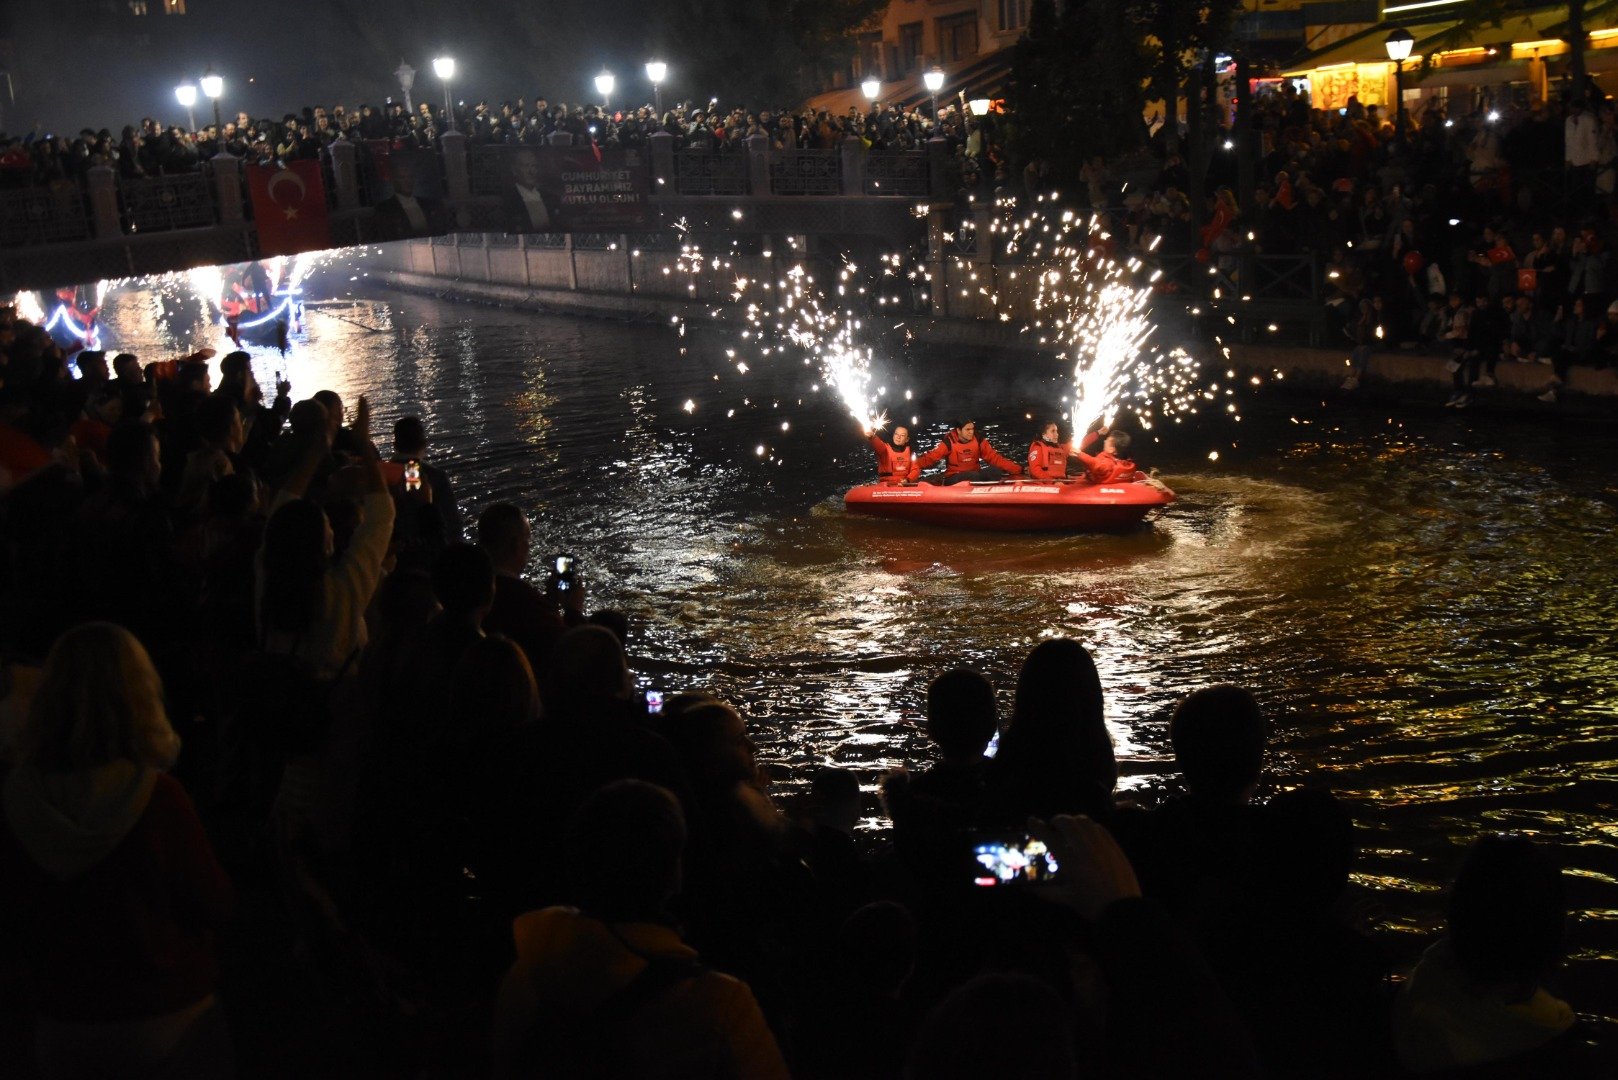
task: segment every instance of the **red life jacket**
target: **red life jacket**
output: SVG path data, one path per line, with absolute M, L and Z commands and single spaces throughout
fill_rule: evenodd
M 1020 471 L 1014 464 L 1008 469 L 1001 462 L 1005 460 L 988 445 L 981 437 L 966 441 L 958 440 L 952 432 L 946 439 L 945 476 L 980 469 L 984 461 L 1008 471 Z
M 1064 444 L 1052 445 L 1041 439 L 1036 439 L 1030 445 L 1028 456 L 1028 476 L 1034 479 L 1062 479 L 1066 477 L 1069 448 Z
M 1097 484 L 1131 482 L 1138 470 L 1134 462 L 1130 460 L 1117 458 L 1104 452 L 1093 456 L 1082 453 L 1078 455 L 1086 467 L 1086 478 L 1089 482 Z
M 890 442 L 873 433 L 867 439 L 877 456 L 879 478 L 884 481 L 893 482 L 914 481 L 920 471 L 916 466 L 916 457 L 913 444 L 908 442 L 903 448 L 894 447 Z

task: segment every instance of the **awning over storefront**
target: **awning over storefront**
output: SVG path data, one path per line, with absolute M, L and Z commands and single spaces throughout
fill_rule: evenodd
M 1519 60 L 1502 63 L 1478 64 L 1448 68 L 1436 68 L 1416 83 L 1407 71 L 1406 88 L 1417 86 L 1421 88 L 1495 86 L 1518 82 L 1525 82 L 1530 80 L 1529 61 Z
M 1442 88 L 1502 86 L 1525 81 L 1533 85 L 1535 101 L 1547 94 L 1546 74 L 1564 62 L 1568 46 L 1557 36 L 1566 30 L 1567 6 L 1563 4 L 1546 6 L 1502 19 L 1499 24 L 1467 27 L 1454 18 L 1416 23 L 1384 22 L 1296 60 L 1285 75 L 1308 79 L 1312 104 L 1319 108 L 1336 109 L 1348 104 L 1351 97 L 1366 105 L 1387 105 L 1394 93 L 1395 65 L 1387 59 L 1385 44 L 1388 34 L 1401 25 L 1414 38 L 1410 55 L 1404 66 L 1403 86 L 1407 98 Z M 1618 0 L 1593 6 L 1583 22 L 1588 38 L 1586 57 L 1589 71 L 1606 71 L 1618 58 Z
M 1316 71 L 1356 64 L 1389 63 L 1384 40 L 1394 26 L 1390 24 L 1371 28 L 1337 42 L 1318 52 L 1295 61 L 1293 67 L 1282 74 L 1292 77 L 1304 77 Z M 1422 47 L 1458 25 L 1458 20 L 1451 19 L 1420 24 L 1408 24 L 1404 27 L 1416 39 L 1411 53 L 1413 59 L 1421 54 Z

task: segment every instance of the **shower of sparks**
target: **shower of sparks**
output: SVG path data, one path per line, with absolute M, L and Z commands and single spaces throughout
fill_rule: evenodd
M 1076 434 L 1098 421 L 1109 428 L 1123 406 L 1130 406 L 1144 429 L 1151 429 L 1155 416 L 1196 412 L 1206 394 L 1198 386 L 1199 363 L 1184 348 L 1164 348 L 1154 341 L 1150 303 L 1159 272 L 1147 270 L 1136 257 L 1118 261 L 1109 254 L 1113 239 L 1096 218 L 1061 209 L 1042 196 L 1021 220 L 995 221 L 990 232 L 1004 233 L 1005 282 L 1032 281 L 1031 317 L 1008 309 L 1014 300 L 986 281 L 976 291 L 989 300 L 1001 322 L 1023 321 L 1022 332 L 1036 336 L 1040 346 L 1055 349 L 1058 358 L 1072 363 L 1072 393 L 1067 414 Z
M 744 314 L 751 331 L 743 333 L 757 342 L 762 357 L 783 351 L 783 340 L 802 352 L 804 365 L 817 368 L 821 380 L 813 388 L 827 387 L 866 432 L 885 428 L 889 420 L 873 400 L 872 348 L 863 341 L 864 323 L 855 313 L 830 301 L 809 271 L 800 264 L 792 267 L 779 284 L 774 308 L 749 301 Z M 839 273 L 835 295 L 844 305 L 865 292 L 855 265 L 846 263 Z M 738 361 L 737 370 L 746 372 L 747 364 Z M 740 301 L 745 297 L 739 289 L 734 298 Z

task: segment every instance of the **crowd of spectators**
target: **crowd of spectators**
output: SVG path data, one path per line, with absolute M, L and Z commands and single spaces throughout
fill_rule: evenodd
M 320 158 L 332 144 L 344 140 L 360 147 L 382 143 L 393 149 L 432 148 L 451 126 L 475 144 L 540 145 L 556 131 L 605 147 L 642 147 L 649 136 L 661 130 L 675 137 L 677 147 L 721 151 L 744 150 L 750 136 L 764 136 L 773 150 L 832 149 L 852 135 L 874 149 L 916 150 L 936 132 L 963 144 L 970 132 L 959 109 L 941 109 L 937 124 L 923 111 L 907 110 L 895 104 L 837 115 L 823 109 L 721 107 L 718 102 L 681 102 L 660 114 L 650 105 L 616 111 L 600 105 L 556 103 L 541 98 L 457 106 L 452 119 L 424 101 L 413 112 L 397 102 L 381 107 L 307 107 L 274 120 L 238 112 L 233 120 L 195 130 L 146 118 L 115 133 L 110 129 L 85 129 L 76 134 L 0 134 L 0 189 L 79 182 L 90 167 L 110 166 L 125 180 L 197 172 L 205 161 L 222 151 L 256 164 Z
M 934 761 L 880 781 L 892 835 L 878 850 L 855 835 L 866 777 L 827 767 L 792 801 L 773 792 L 742 713 L 693 684 L 651 706 L 633 678 L 634 628 L 618 612 L 592 611 L 565 573 L 530 584 L 530 523 L 523 507 L 499 502 L 462 521 L 449 461 L 435 461 L 421 421 L 400 417 L 384 460 L 364 397 L 351 410 L 329 390 L 293 402 L 288 383 L 261 391 L 244 352 L 221 357 L 216 388 L 206 354 L 146 364 L 131 354 L 65 356 L 40 329 L 0 308 L 0 623 L 6 638 L 0 744 L 0 1054 L 12 1076 L 58 1076 L 395 1075 L 817 1077 L 1593 1076 L 1582 1029 L 1554 988 L 1566 913 L 1562 877 L 1542 848 L 1521 837 L 1489 838 L 1472 848 L 1450 891 L 1447 930 L 1399 985 L 1389 956 L 1342 905 L 1358 840 L 1347 810 L 1326 789 L 1298 788 L 1260 801 L 1270 720 L 1247 689 L 1211 686 L 1180 701 L 1169 726 L 1181 792 L 1149 811 L 1120 800 L 1101 681 L 1087 650 L 1070 639 L 1043 642 L 1025 658 L 1009 717 L 980 673 L 942 670 L 925 696 Z M 1021 880 L 1047 854 L 1059 865 L 1049 885 Z M 982 845 L 1013 849 L 985 865 Z
M 1342 388 L 1356 390 L 1374 353 L 1391 350 L 1444 356 L 1454 381 L 1447 405 L 1465 407 L 1475 392 L 1494 386 L 1497 363 L 1543 365 L 1542 400 L 1556 402 L 1571 367 L 1609 367 L 1618 362 L 1618 285 L 1607 265 L 1618 239 L 1618 109 L 1598 94 L 1528 107 L 1504 103 L 1451 112 L 1437 102 L 1406 116 L 1405 136 L 1386 112 L 1351 101 L 1341 110 L 1320 111 L 1286 84 L 1254 102 L 1254 140 L 1259 149 L 1252 198 L 1243 206 L 1238 199 L 1237 134 L 1220 132 L 1200 214 L 1190 205 L 1188 165 L 1180 154 L 1159 144 L 1157 177 L 1123 192 L 1101 159 L 1086 167 L 1085 196 L 1116 215 L 1119 232 L 1134 251 L 1171 266 L 1166 280 L 1196 295 L 1251 296 L 1260 308 L 1269 300 L 1262 283 L 1245 279 L 1249 255 L 1299 257 L 1321 274 L 1326 306 L 1317 319 L 1317 338 L 1352 351 L 1353 368 Z M 1301 282 L 1277 270 L 1283 296 Z
M 1296 257 L 1312 263 L 1303 278 L 1319 272 L 1326 298 L 1312 328 L 1315 340 L 1346 345 L 1353 359 L 1344 390 L 1356 389 L 1378 350 L 1399 350 L 1444 356 L 1453 379 L 1448 405 L 1465 408 L 1475 392 L 1493 387 L 1499 362 L 1542 365 L 1541 399 L 1556 402 L 1572 368 L 1613 366 L 1618 357 L 1618 290 L 1606 266 L 1618 237 L 1618 111 L 1598 94 L 1528 107 L 1483 104 L 1451 116 L 1442 102 L 1430 102 L 1399 125 L 1375 105 L 1319 110 L 1287 83 L 1254 101 L 1251 141 L 1216 129 L 1205 206 L 1192 206 L 1189 162 L 1161 129 L 1153 142 L 1155 179 L 1130 185 L 1100 156 L 1085 164 L 1077 180 L 1077 197 L 1116 216 L 1117 232 L 1135 252 L 1171 266 L 1165 282 L 1196 296 L 1252 294 L 1242 275 L 1249 255 Z M 542 98 L 457 106 L 452 119 L 431 105 L 304 109 L 274 122 L 247 116 L 193 133 L 147 119 L 121 133 L 83 131 L 78 137 L 0 138 L 0 185 L 73 184 L 91 165 L 106 164 L 128 178 L 193 171 L 220 150 L 258 162 L 317 158 L 338 139 L 401 148 L 431 146 L 450 122 L 475 144 L 534 144 L 559 131 L 605 146 L 638 146 L 659 129 L 674 135 L 678 146 L 724 153 L 761 136 L 773 150 L 830 149 L 853 136 L 872 149 L 917 149 L 935 135 L 946 139 L 961 199 L 1035 195 L 1054 184 L 1043 158 L 1011 163 L 1002 143 L 1008 117 L 979 121 L 949 107 L 935 121 L 895 105 L 838 115 L 822 110 L 751 110 L 683 102 L 659 115 L 650 105 L 613 112 L 602 106 L 553 103 Z M 1253 191 L 1245 206 L 1237 197 L 1240 152 L 1255 145 Z M 1295 289 L 1299 276 L 1280 274 Z

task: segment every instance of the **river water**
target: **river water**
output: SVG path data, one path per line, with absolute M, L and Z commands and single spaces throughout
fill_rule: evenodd
M 1442 891 L 1467 843 L 1486 830 L 1525 830 L 1551 845 L 1569 868 L 1576 916 L 1570 996 L 1589 1014 L 1617 1016 L 1618 800 L 1617 486 L 1618 428 L 1609 422 L 1514 419 L 1413 405 L 1364 411 L 1259 387 L 1238 398 L 1241 420 L 1210 416 L 1139 438 L 1132 454 L 1181 496 L 1149 527 L 1125 536 L 1019 536 L 945 531 L 845 516 L 839 496 L 874 468 L 853 424 L 810 388 L 813 372 L 786 358 L 739 375 L 723 353 L 739 345 L 734 327 L 617 323 L 544 316 L 375 291 L 314 309 L 288 357 L 254 352 L 262 380 L 287 371 L 300 398 L 322 388 L 370 396 L 383 434 L 401 413 L 421 414 L 470 514 L 495 499 L 520 502 L 535 516 L 535 561 L 564 550 L 581 559 L 594 601 L 629 612 L 636 669 L 650 686 L 711 688 L 740 707 L 784 788 L 800 785 L 814 764 L 855 768 L 869 791 L 884 771 L 928 755 L 918 721 L 927 680 L 951 664 L 980 667 L 1008 698 L 1021 657 L 1046 636 L 1074 636 L 1096 655 L 1127 792 L 1149 804 L 1174 785 L 1165 718 L 1179 696 L 1215 681 L 1250 685 L 1274 718 L 1269 784 L 1326 783 L 1350 803 L 1363 835 L 1355 885 L 1382 929 L 1409 954 L 1441 924 Z M 965 413 L 1014 458 L 1061 395 L 1054 363 L 1024 356 L 953 355 L 898 345 L 881 352 L 890 399 L 909 387 L 925 445 Z M 160 326 L 150 293 L 122 290 L 108 299 L 108 345 L 153 359 L 218 337 L 202 326 Z M 328 296 L 363 286 L 329 278 Z M 867 828 L 884 827 L 873 796 Z

